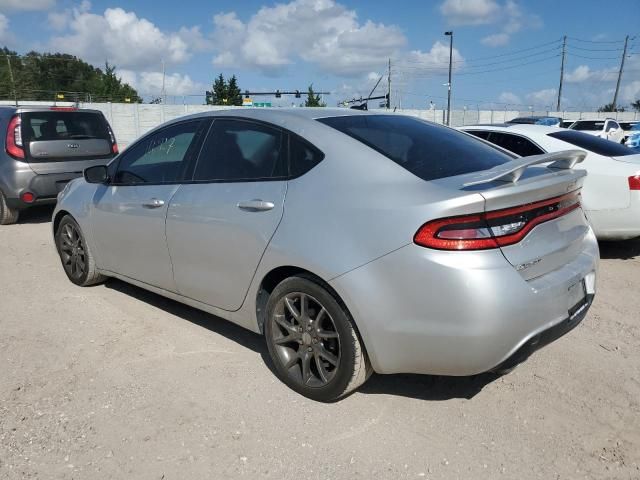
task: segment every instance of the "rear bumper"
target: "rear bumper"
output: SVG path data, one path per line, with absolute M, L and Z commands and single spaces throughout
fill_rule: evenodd
M 82 176 L 82 171 L 78 172 L 61 173 L 43 174 L 36 174 L 32 172 L 21 176 L 20 181 L 15 182 L 13 186 L 5 192 L 7 203 L 10 208 L 21 210 L 37 205 L 48 204 L 55 204 L 58 194 L 69 181 Z M 21 196 L 27 192 L 32 193 L 36 198 L 35 202 L 27 203 L 21 200 Z
M 593 232 L 589 229 L 578 255 L 566 265 L 528 281 L 523 278 L 498 250 L 471 252 L 441 252 L 408 245 L 377 260 L 335 279 L 330 282 L 345 302 L 354 318 L 375 371 L 379 373 L 416 373 L 460 376 L 477 374 L 495 369 L 520 353 L 530 351 L 542 341 L 551 341 L 575 326 L 565 326 L 571 308 L 569 288 L 585 279 L 588 303 L 580 314 L 583 319 L 594 297 L 599 251 Z

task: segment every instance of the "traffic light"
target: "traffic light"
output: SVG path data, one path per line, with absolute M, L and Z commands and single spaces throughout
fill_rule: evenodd
M 212 105 L 213 103 L 213 92 L 211 91 L 206 91 L 205 100 L 205 104 L 208 105 Z
M 296 90 L 295 93 L 295 98 L 301 98 L 301 95 L 299 90 Z
M 275 94 L 275 98 L 281 98 L 281 94 L 279 90 L 276 90 Z
M 385 107 L 388 109 L 390 108 L 390 104 L 389 93 L 387 93 L 386 95 L 385 93 L 386 105 Z
M 245 98 L 250 98 L 250 94 L 248 90 L 245 90 Z

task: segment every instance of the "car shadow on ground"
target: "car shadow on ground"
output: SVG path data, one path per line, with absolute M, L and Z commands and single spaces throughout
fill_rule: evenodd
M 31 208 L 21 211 L 18 221 L 18 224 L 38 224 L 47 223 L 51 221 L 52 215 L 55 207 L 52 205 L 44 205 L 40 206 L 32 207 Z
M 619 241 L 599 241 L 600 255 L 601 259 L 617 259 L 628 260 L 640 257 L 640 238 L 635 238 L 635 239 Z
M 489 373 L 470 377 L 449 377 L 407 374 L 381 375 L 374 374 L 357 392 L 364 394 L 375 394 L 398 395 L 422 400 L 437 401 L 459 398 L 471 399 L 488 384 L 500 377 L 496 374 Z M 222 336 L 259 354 L 267 367 L 275 375 L 274 369 L 263 337 L 223 319 L 116 279 L 111 279 L 106 282 L 106 287 L 130 296 Z

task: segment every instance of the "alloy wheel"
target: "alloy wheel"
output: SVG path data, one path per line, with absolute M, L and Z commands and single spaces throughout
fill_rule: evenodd
M 70 276 L 75 279 L 79 279 L 84 275 L 87 270 L 87 261 L 85 249 L 81 235 L 77 228 L 72 223 L 67 223 L 61 228 L 59 245 L 62 262 L 65 269 Z
M 297 383 L 306 387 L 318 388 L 327 385 L 335 376 L 340 365 L 341 356 L 340 341 L 339 335 L 332 317 L 322 304 L 315 298 L 303 292 L 293 292 L 285 295 L 277 303 L 272 316 L 273 327 L 271 331 L 271 340 L 279 362 L 290 377 Z

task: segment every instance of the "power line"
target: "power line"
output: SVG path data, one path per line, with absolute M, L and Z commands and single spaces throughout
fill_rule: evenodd
M 625 40 L 624 39 L 618 40 L 587 40 L 569 36 L 568 39 L 580 42 L 598 44 L 603 44 L 601 43 L 607 44 L 618 43 L 622 44 Z

